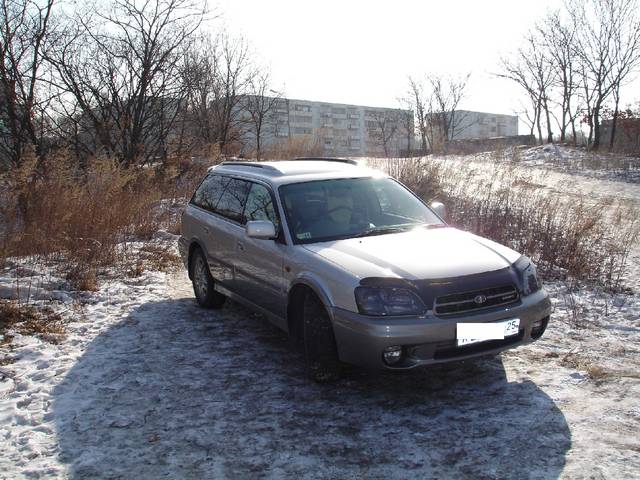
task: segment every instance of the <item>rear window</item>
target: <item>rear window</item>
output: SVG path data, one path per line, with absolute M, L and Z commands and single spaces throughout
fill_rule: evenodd
M 203 181 L 197 189 L 192 198 L 191 203 L 199 207 L 213 212 L 224 190 L 224 188 L 230 179 L 219 175 L 208 175 Z
M 243 212 L 250 185 L 250 183 L 244 180 L 232 179 L 227 184 L 215 208 L 215 212 L 225 217 L 240 223 L 242 224 Z

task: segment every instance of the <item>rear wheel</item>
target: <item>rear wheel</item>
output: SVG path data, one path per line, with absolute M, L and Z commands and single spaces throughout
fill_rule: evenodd
M 331 320 L 322 303 L 314 293 L 308 293 L 304 301 L 303 316 L 303 325 L 305 356 L 308 376 L 313 380 L 320 383 L 335 381 L 340 378 L 340 365 Z
M 227 298 L 215 290 L 214 281 L 210 273 L 208 265 L 203 252 L 199 248 L 192 254 L 191 265 L 192 280 L 195 297 L 200 306 L 207 308 L 212 308 L 216 309 L 222 307 Z

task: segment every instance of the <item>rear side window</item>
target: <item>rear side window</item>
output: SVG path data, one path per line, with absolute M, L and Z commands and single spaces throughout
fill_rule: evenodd
M 242 215 L 250 186 L 249 182 L 237 179 L 231 179 L 227 184 L 215 208 L 215 212 L 227 218 L 237 222 L 242 223 Z
M 217 175 L 207 176 L 197 189 L 192 198 L 191 203 L 202 208 L 213 212 L 229 179 L 228 177 L 224 177 Z
M 253 183 L 246 202 L 244 217 L 245 217 L 245 221 L 260 220 L 269 220 L 276 226 L 276 230 L 278 230 L 279 224 L 278 216 L 277 216 L 272 197 L 268 189 L 262 185 Z

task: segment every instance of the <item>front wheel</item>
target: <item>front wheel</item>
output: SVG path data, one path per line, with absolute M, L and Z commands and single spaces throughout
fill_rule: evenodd
M 217 309 L 222 307 L 227 298 L 215 290 L 214 281 L 210 273 L 208 265 L 202 250 L 198 249 L 192 254 L 192 268 L 191 266 L 193 288 L 196 299 L 201 307 Z
M 305 356 L 308 375 L 311 379 L 319 383 L 335 381 L 340 378 L 340 365 L 331 320 L 323 305 L 316 295 L 308 293 L 304 302 L 304 338 Z

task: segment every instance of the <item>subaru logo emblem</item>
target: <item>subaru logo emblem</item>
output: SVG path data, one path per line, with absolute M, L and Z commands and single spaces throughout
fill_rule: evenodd
M 487 299 L 485 295 L 478 295 L 474 297 L 474 302 L 479 305 L 483 304 L 485 303 Z

